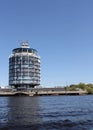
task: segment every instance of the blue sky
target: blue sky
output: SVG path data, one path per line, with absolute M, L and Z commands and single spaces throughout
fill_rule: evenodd
M 72 84 L 76 84 L 81 82 L 88 83 L 93 83 L 93 0 L 0 0 L 0 62 L 1 60 L 0 67 L 0 86 L 4 86 L 8 85 L 8 59 L 11 52 L 13 48 L 20 47 L 19 43 L 22 41 L 29 41 L 31 47 L 38 50 L 38 54 L 40 55 L 41 59 L 41 85 L 45 87 L 58 86 L 62 86 Z

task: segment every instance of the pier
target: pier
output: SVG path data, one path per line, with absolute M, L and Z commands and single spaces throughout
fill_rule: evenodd
M 49 96 L 54 95 L 84 95 L 88 94 L 87 91 L 79 90 L 81 91 L 67 91 L 63 89 L 65 88 L 34 88 L 32 89 L 25 90 L 21 90 L 7 89 L 0 89 L 0 96 L 18 96 L 22 95 L 27 96 L 46 96 L 51 95 Z

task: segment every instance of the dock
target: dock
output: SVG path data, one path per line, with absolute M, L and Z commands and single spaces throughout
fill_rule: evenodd
M 65 88 L 33 88 L 31 89 L 25 90 L 21 90 L 7 89 L 0 89 L 0 96 L 17 96 L 21 95 L 26 96 L 46 96 L 51 95 L 49 96 L 54 95 L 86 95 L 89 93 L 86 91 L 81 90 L 77 91 L 67 91 L 63 89 Z

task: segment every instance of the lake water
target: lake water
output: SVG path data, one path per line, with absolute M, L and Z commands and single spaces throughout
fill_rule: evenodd
M 34 97 L 16 96 L 14 97 L 0 97 L 0 130 L 93 130 L 93 96 L 46 96 L 38 97 L 40 96 Z

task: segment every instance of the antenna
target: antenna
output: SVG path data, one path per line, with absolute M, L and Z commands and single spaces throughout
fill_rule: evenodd
M 21 42 L 20 44 L 22 48 L 30 48 L 29 45 L 30 44 L 26 41 L 27 42 Z

